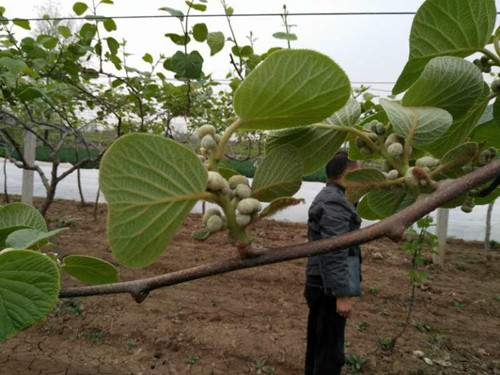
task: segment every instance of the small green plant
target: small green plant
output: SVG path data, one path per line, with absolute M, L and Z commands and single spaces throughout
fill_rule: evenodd
M 199 358 L 196 354 L 192 354 L 189 358 L 187 362 L 191 366 L 196 364 L 199 359 Z
M 270 296 L 270 301 L 273 302 L 277 301 L 277 297 L 273 295 Z
M 344 342 L 344 348 L 347 348 L 351 346 L 351 342 L 347 340 Z
M 383 310 L 380 310 L 378 314 L 382 316 L 387 316 L 389 315 L 387 310 L 385 309 L 381 309 Z
M 500 301 L 500 295 L 497 295 L 495 298 L 496 301 Z
M 91 329 L 83 333 L 83 337 L 88 340 L 92 342 L 94 344 L 102 344 L 104 343 L 104 339 L 107 335 L 99 326 L 95 325 L 93 325 Z
M 369 288 L 369 292 L 372 294 L 379 294 L 380 290 L 378 287 L 373 287 L 373 286 Z
M 395 344 L 395 340 L 394 339 L 389 337 L 385 337 L 377 336 L 377 343 L 381 350 L 386 351 L 392 350 L 393 349 Z
M 84 310 L 81 302 L 76 302 L 72 300 L 65 300 L 59 302 L 54 309 L 54 312 L 56 316 L 58 316 L 67 313 L 75 315 L 82 315 L 84 312 Z
M 424 244 L 429 244 L 434 250 L 438 245 L 437 237 L 433 234 L 429 233 L 428 230 L 433 224 L 433 219 L 429 216 L 417 220 L 417 226 L 420 231 L 419 233 L 413 229 L 408 229 L 406 232 L 407 239 L 403 245 L 403 249 L 412 256 L 411 264 L 411 268 L 408 273 L 408 277 L 410 282 L 411 294 L 406 320 L 402 324 L 402 329 L 396 336 L 391 339 L 391 348 L 393 348 L 398 340 L 404 333 L 410 323 L 411 314 L 413 310 L 416 290 L 417 282 L 428 278 L 426 272 L 419 272 L 418 267 L 423 265 L 422 253 L 424 248 Z M 399 320 L 396 324 L 400 325 Z
M 77 220 L 71 219 L 67 220 L 63 219 L 59 218 L 61 219 L 58 219 L 57 227 L 60 228 L 75 228 L 77 224 L 76 221 Z
M 256 374 L 268 374 L 270 375 L 275 373 L 275 367 L 273 366 L 266 365 L 266 362 L 267 361 L 258 359 L 254 361 L 255 368 L 256 370 Z
M 42 334 L 48 335 L 52 333 L 54 329 L 54 327 L 52 322 L 50 319 L 46 319 L 43 325 L 41 325 L 40 329 L 39 329 Z
M 346 362 L 348 366 L 348 371 L 350 375 L 353 375 L 360 374 L 365 366 L 369 361 L 369 358 L 360 356 L 360 355 L 353 353 L 346 355 Z
M 429 332 L 431 329 L 430 325 L 424 320 L 421 320 L 417 322 L 412 321 L 410 324 L 418 330 L 422 332 L 427 331 L 425 332 Z
M 500 245 L 497 241 L 493 240 L 490 240 L 489 243 L 490 249 L 493 250 L 499 246 Z
M 436 344 L 440 343 L 443 340 L 444 336 L 441 332 L 435 331 L 437 332 L 430 332 L 429 335 L 429 339 L 431 343 Z
M 462 308 L 466 307 L 466 304 L 461 302 L 454 299 L 452 302 L 453 307 L 458 308 Z
M 129 350 L 134 349 L 138 347 L 138 342 L 136 340 L 132 339 L 131 339 L 127 342 L 126 347 L 127 345 L 127 350 Z
M 361 332 L 366 331 L 366 330 L 369 326 L 369 323 L 367 322 L 362 322 L 358 323 L 355 323 L 353 324 L 356 329 Z

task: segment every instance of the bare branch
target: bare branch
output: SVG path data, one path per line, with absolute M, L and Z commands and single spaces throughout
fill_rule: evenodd
M 233 56 L 230 52 L 230 62 L 233 66 L 234 67 L 237 74 L 241 80 L 244 80 L 244 78 L 238 66 L 234 60 Z
M 97 295 L 128 293 L 139 303 L 146 298 L 150 291 L 155 289 L 228 272 L 322 254 L 356 245 L 362 244 L 386 236 L 398 242 L 402 237 L 406 228 L 422 217 L 448 202 L 470 190 L 488 181 L 500 173 L 500 159 L 490 164 L 460 178 L 453 180 L 445 180 L 439 183 L 437 190 L 432 194 L 400 212 L 366 228 L 339 236 L 319 241 L 258 251 L 254 251 L 255 257 L 243 259 L 239 257 L 232 258 L 166 274 L 150 278 L 112 284 L 95 286 L 76 287 L 65 289 L 60 292 L 60 298 L 79 297 Z
M 59 181 L 63 180 L 66 177 L 84 164 L 88 162 L 94 162 L 100 160 L 104 154 L 106 150 L 103 150 L 97 157 L 81 159 L 65 172 L 60 175 L 57 179 Z
M 29 125 L 24 121 L 22 120 L 17 116 L 9 112 L 3 110 L 0 112 L 14 120 L 18 123 L 27 131 L 31 133 L 40 141 L 45 145 L 53 150 L 54 150 L 53 146 L 42 137 Z

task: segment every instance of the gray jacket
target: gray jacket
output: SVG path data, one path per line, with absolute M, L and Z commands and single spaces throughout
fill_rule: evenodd
M 323 255 L 310 257 L 307 263 L 307 275 L 308 282 L 312 281 L 324 289 L 325 293 L 344 297 L 361 296 L 361 251 L 358 245 L 345 249 L 337 250 Z M 343 187 L 329 181 L 315 198 L 309 210 L 308 229 L 308 241 L 314 241 L 340 235 L 360 228 L 361 220 L 354 205 L 348 203 L 344 195 L 345 191 Z

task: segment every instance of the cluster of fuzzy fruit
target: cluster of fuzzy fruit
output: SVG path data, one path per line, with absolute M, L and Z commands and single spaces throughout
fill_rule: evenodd
M 233 175 L 227 180 L 219 173 L 215 171 L 208 171 L 208 176 L 207 191 L 211 192 L 219 196 L 223 196 L 229 200 L 231 209 L 236 210 L 236 222 L 239 227 L 244 228 L 257 218 L 259 213 L 262 209 L 262 204 L 256 199 L 251 197 L 252 192 L 247 178 L 242 175 Z M 216 134 L 216 129 L 211 125 L 204 125 L 199 128 L 197 132 L 201 145 L 199 158 L 208 165 L 207 158 L 216 147 L 221 138 L 220 134 Z M 219 209 L 214 208 L 206 211 L 203 217 L 203 223 L 209 232 L 215 232 L 227 227 L 227 219 Z

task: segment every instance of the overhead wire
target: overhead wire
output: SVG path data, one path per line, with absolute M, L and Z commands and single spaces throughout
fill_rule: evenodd
M 134 15 L 112 16 L 92 16 L 76 17 L 72 16 L 60 17 L 49 17 L 45 18 L 41 17 L 25 18 L 18 17 L 10 18 L 6 18 L 3 20 L 11 22 L 15 20 L 34 21 L 52 21 L 75 20 L 90 20 L 111 18 L 114 19 L 141 19 L 164 18 L 178 18 L 181 16 L 169 14 L 159 14 L 157 15 Z M 407 16 L 415 15 L 416 12 L 409 11 L 407 12 L 303 12 L 287 13 L 288 16 L 360 16 Z M 282 13 L 236 13 L 231 15 L 231 17 L 281 17 Z M 220 14 L 190 14 L 189 18 L 207 18 L 228 17 L 224 12 Z

